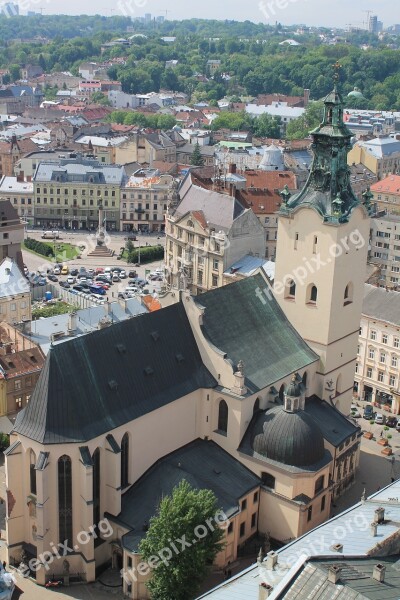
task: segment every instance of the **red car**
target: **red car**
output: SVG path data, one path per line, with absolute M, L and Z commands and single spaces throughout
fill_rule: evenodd
M 104 272 L 104 268 L 98 267 L 97 269 L 96 267 L 95 273 L 96 275 L 103 274 Z

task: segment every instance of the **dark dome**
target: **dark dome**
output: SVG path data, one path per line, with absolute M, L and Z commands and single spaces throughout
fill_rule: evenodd
M 261 414 L 255 424 L 251 443 L 254 451 L 270 459 L 287 465 L 301 467 L 310 466 L 319 462 L 324 457 L 324 438 L 319 428 L 313 419 L 305 411 L 287 412 L 281 407 L 276 407 Z
M 293 378 L 286 391 L 286 395 L 290 397 L 300 397 L 302 393 L 302 389 L 299 382 L 294 378 Z

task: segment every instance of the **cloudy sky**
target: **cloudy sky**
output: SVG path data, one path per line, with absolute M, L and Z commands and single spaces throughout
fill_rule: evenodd
M 350 24 L 361 26 L 367 20 L 366 10 L 374 11 L 385 26 L 400 22 L 400 11 L 399 0 L 250 0 L 203 0 L 195 2 L 186 0 L 113 0 L 109 2 L 102 0 L 68 0 L 21 0 L 21 12 L 24 13 L 28 10 L 38 10 L 37 6 L 43 7 L 44 14 L 64 13 L 62 14 L 121 14 L 133 16 L 142 16 L 147 12 L 155 16 L 164 15 L 167 9 L 169 19 L 202 18 L 248 20 L 273 24 L 278 21 L 284 24 L 292 24 L 303 23 L 311 25 L 336 26 L 343 26 Z

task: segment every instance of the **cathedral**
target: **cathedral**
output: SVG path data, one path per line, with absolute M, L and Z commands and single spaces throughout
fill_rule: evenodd
M 6 523 L 9 563 L 22 564 L 42 586 L 52 576 L 94 580 L 105 564 L 124 569 L 123 591 L 135 600 L 148 597 L 145 574 L 134 571 L 140 560 L 138 548 L 161 498 L 184 479 L 194 486 L 212 489 L 230 524 L 225 530 L 226 544 L 216 561 L 221 568 L 236 560 L 238 549 L 257 532 L 286 543 L 329 519 L 332 500 L 352 484 L 359 459 L 360 429 L 349 418 L 364 286 L 369 229 L 369 193 L 361 204 L 351 190 L 347 160 L 352 134 L 343 122 L 343 100 L 336 86 L 326 99 L 322 124 L 312 132 L 314 159 L 305 188 L 295 196 L 283 189 L 279 220 L 275 278 L 273 287 L 261 273 L 194 297 L 184 293 L 179 303 L 82 336 L 53 343 L 28 406 L 18 415 L 6 455 L 7 516 Z

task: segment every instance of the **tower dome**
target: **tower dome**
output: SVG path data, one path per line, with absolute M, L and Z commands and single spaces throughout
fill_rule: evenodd
M 364 97 L 361 91 L 358 87 L 354 87 L 354 88 L 348 95 L 348 97 L 361 98 L 363 99 Z
M 297 381 L 296 376 L 293 376 L 293 377 L 286 391 L 287 396 L 296 398 L 301 396 L 302 394 L 302 388 L 299 381 Z
M 305 411 L 287 412 L 281 407 L 276 407 L 261 414 L 254 427 L 251 442 L 252 447 L 255 452 L 265 457 L 289 466 L 308 467 L 317 463 L 325 456 L 324 439 L 321 431 L 313 419 Z
M 272 144 L 265 149 L 263 157 L 260 163 L 258 169 L 266 171 L 281 171 L 285 170 L 285 167 L 282 153 L 278 146 Z

